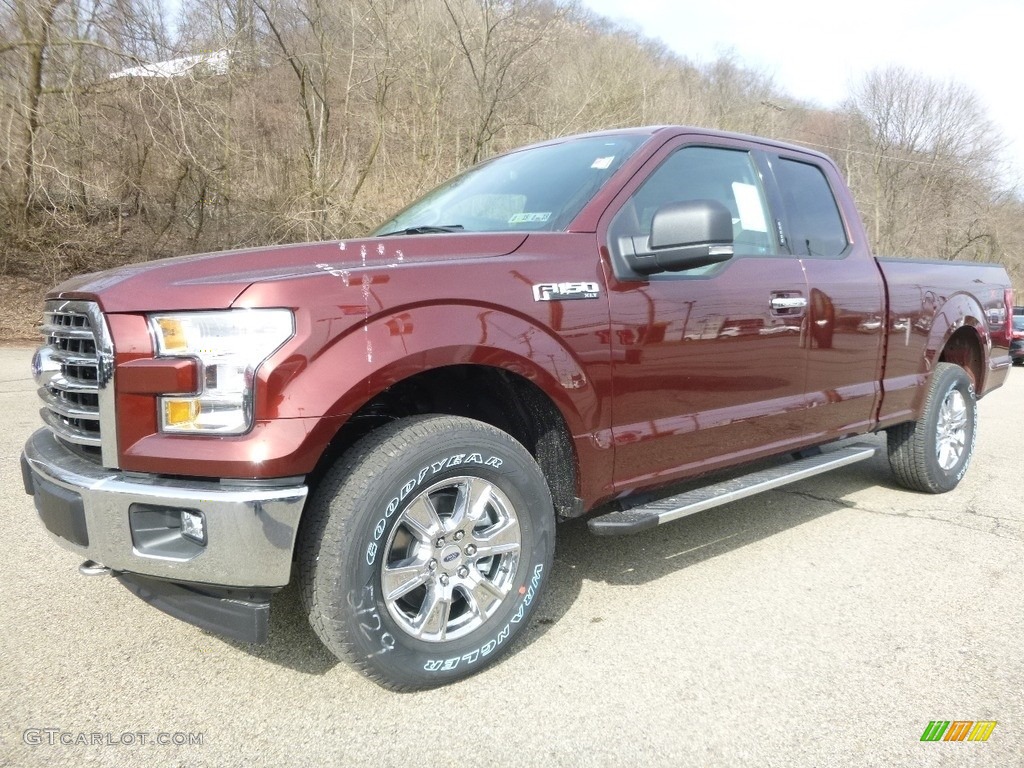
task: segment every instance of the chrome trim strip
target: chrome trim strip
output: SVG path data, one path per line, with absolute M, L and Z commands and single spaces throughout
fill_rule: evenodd
M 39 388 L 38 395 L 47 409 L 62 416 L 70 418 L 75 418 L 95 420 L 96 416 L 96 410 L 83 407 L 79 407 L 54 397 L 46 388 Z M 96 394 L 92 392 L 90 394 Z
M 42 325 L 40 329 L 43 334 L 58 334 L 65 338 L 83 340 L 93 340 L 93 335 L 92 328 L 88 329 L 72 326 L 68 326 L 60 324 L 48 323 Z M 59 316 L 74 317 L 73 313 L 64 313 Z M 58 312 L 47 312 L 46 314 L 52 316 L 57 316 Z
M 96 363 L 95 357 L 88 357 L 80 354 L 61 351 L 57 350 L 52 353 L 52 358 L 61 363 L 78 366 L 86 366 L 93 367 Z
M 68 377 L 58 374 L 49 379 L 48 386 L 52 387 L 63 392 L 78 394 L 98 394 L 99 388 L 93 384 L 81 379 L 69 379 Z M 95 412 L 93 412 L 93 418 L 95 418 Z
M 61 439 L 77 444 L 96 447 L 101 445 L 101 438 L 95 433 L 89 432 L 65 423 L 52 411 L 45 408 L 40 410 L 40 414 L 44 423 L 53 431 L 60 434 Z

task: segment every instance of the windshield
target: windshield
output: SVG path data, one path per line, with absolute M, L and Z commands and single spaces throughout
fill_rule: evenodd
M 648 136 L 644 135 L 589 137 L 517 151 L 479 164 L 432 191 L 375 230 L 372 235 L 399 234 L 419 234 L 450 231 L 484 232 L 505 231 L 558 231 L 564 229 L 608 179 Z
M 1013 318 L 1013 331 L 1024 331 L 1024 315 L 1014 315 Z

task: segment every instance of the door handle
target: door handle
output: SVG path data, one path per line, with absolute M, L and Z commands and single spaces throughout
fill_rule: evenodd
M 770 304 L 772 310 L 778 311 L 807 308 L 807 299 L 800 296 L 792 297 L 771 297 Z

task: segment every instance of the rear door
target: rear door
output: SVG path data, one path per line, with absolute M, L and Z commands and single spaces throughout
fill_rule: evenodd
M 807 369 L 806 431 L 810 439 L 821 442 L 870 429 L 876 416 L 881 390 L 880 382 L 886 319 L 882 276 L 859 227 L 844 219 L 836 195 L 846 195 L 847 205 L 852 206 L 846 187 L 831 164 L 816 161 L 814 157 L 784 153 L 770 153 L 763 156 L 766 180 L 775 182 L 782 205 L 781 228 L 785 248 L 801 261 L 809 289 L 806 343 Z

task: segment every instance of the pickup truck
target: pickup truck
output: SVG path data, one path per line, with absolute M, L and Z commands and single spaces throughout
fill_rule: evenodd
M 685 127 L 654 127 L 561 138 L 510 152 L 473 167 L 414 203 L 365 238 L 241 250 L 156 261 L 74 278 L 49 292 L 34 370 L 45 424 L 28 439 L 22 457 L 23 480 L 44 526 L 59 544 L 83 557 L 82 573 L 112 575 L 138 596 L 175 617 L 247 643 L 267 640 L 271 595 L 293 579 L 314 630 L 330 650 L 386 687 L 402 690 L 442 685 L 480 670 L 506 652 L 528 623 L 551 573 L 558 520 L 586 516 L 595 535 L 633 534 L 725 502 L 866 459 L 876 448 L 845 439 L 884 430 L 893 477 L 907 488 L 934 494 L 955 488 L 970 464 L 977 428 L 976 399 L 1001 385 L 1008 373 L 1013 295 L 1001 266 L 874 258 L 848 190 L 833 162 L 819 153 L 769 140 Z

